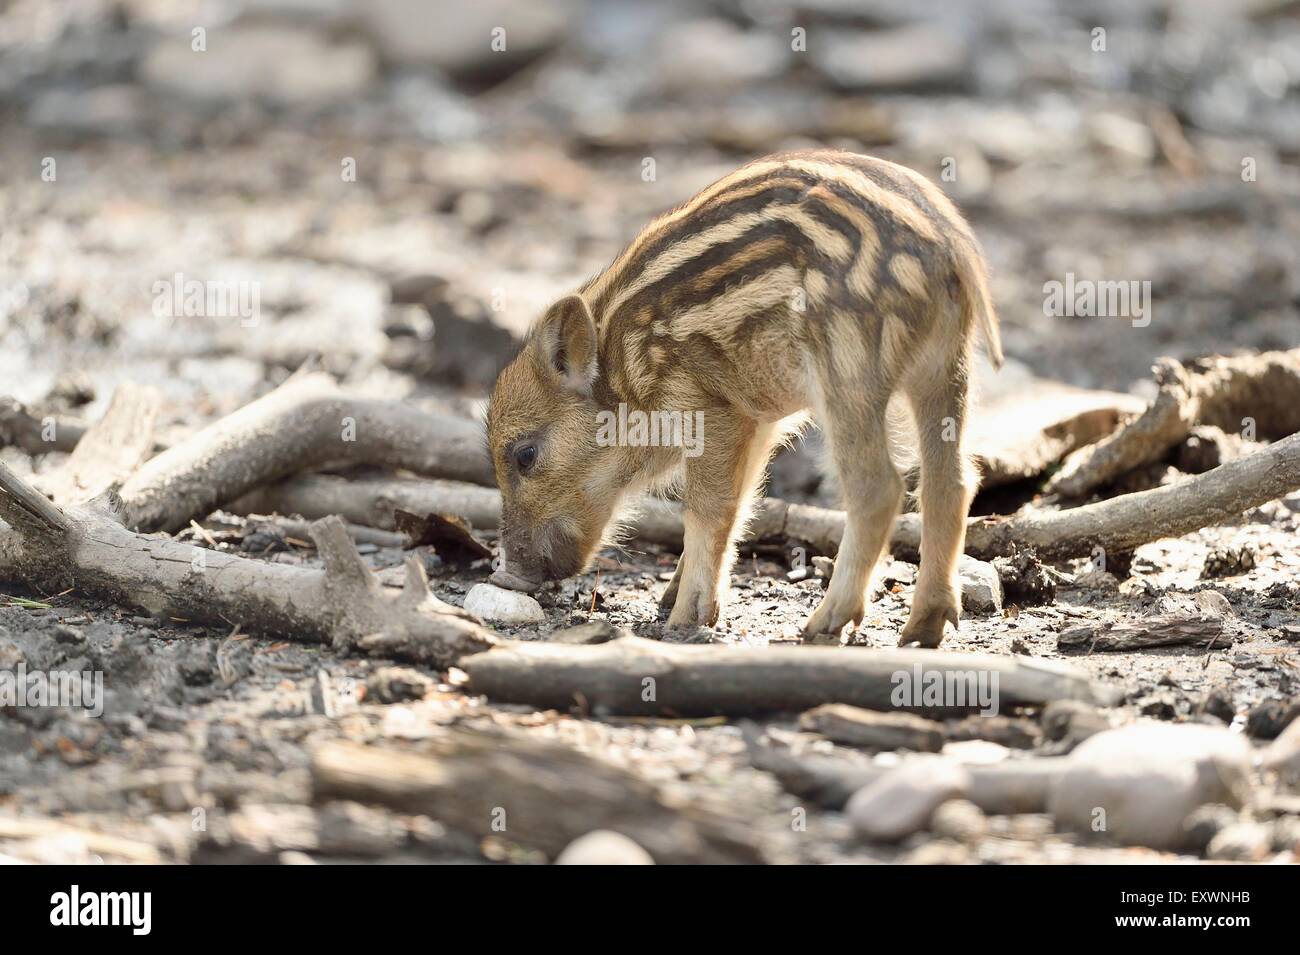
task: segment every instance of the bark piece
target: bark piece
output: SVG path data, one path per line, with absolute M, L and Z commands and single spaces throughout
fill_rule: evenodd
M 1232 636 L 1224 634 L 1224 619 L 1220 616 L 1173 613 L 1157 615 L 1138 620 L 1085 625 L 1064 631 L 1058 635 L 1057 644 L 1060 651 L 1095 652 L 1129 651 L 1161 646 L 1184 645 L 1206 646 L 1211 644 L 1226 647 L 1232 643 Z
M 466 419 L 423 413 L 400 401 L 377 400 L 347 395 L 323 372 L 298 373 L 275 390 L 197 432 L 148 461 L 123 485 L 121 492 L 127 524 L 135 529 L 173 531 L 255 488 L 302 470 L 331 463 L 349 462 L 402 468 L 433 476 L 492 483 L 492 467 L 483 449 L 480 428 Z
M 1118 431 L 1068 460 L 1044 487 L 1047 492 L 1076 499 L 1132 470 L 1158 461 L 1190 434 L 1196 424 L 1212 425 L 1230 433 L 1240 433 L 1249 421 L 1259 438 L 1278 438 L 1300 431 L 1300 349 L 1236 357 L 1217 357 L 1187 366 L 1171 358 L 1161 358 L 1152 370 L 1160 392 L 1144 413 Z
M 1000 656 L 913 649 L 875 650 L 813 646 L 745 647 L 670 644 L 631 637 L 596 646 L 573 646 L 545 643 L 516 643 L 464 659 L 460 665 L 470 677 L 470 689 L 498 702 L 528 703 L 537 707 L 563 709 L 580 704 L 595 712 L 623 715 L 703 716 L 806 710 L 822 704 L 839 702 L 872 709 L 944 716 L 966 715 L 981 709 L 976 683 L 990 687 L 996 678 L 998 705 L 1003 709 L 1040 705 L 1061 698 L 1094 700 L 1101 694 L 1082 671 L 1055 662 Z M 937 681 L 962 688 L 960 701 L 952 691 L 935 706 L 923 693 Z
M 979 740 L 996 743 L 1009 748 L 1024 749 L 1033 749 L 1041 738 L 1042 734 L 1037 723 L 1029 719 L 998 716 L 973 716 L 957 721 L 951 721 L 943 727 L 948 742 Z
M 626 770 L 564 746 L 537 740 L 449 730 L 432 741 L 427 751 L 409 752 L 336 741 L 324 744 L 312 752 L 311 769 L 316 799 L 342 798 L 384 805 L 399 811 L 429 816 L 448 826 L 481 837 L 497 836 L 556 858 L 573 840 L 598 828 L 619 832 L 646 849 L 658 863 L 749 863 L 765 861 L 744 823 L 689 805 L 674 805 L 657 787 Z
M 406 538 L 406 547 L 430 546 L 445 563 L 458 566 L 470 564 L 476 560 L 492 557 L 492 551 L 473 536 L 472 529 L 468 522 L 457 516 L 431 512 L 421 515 L 397 509 L 393 517 L 398 529 Z
M 938 752 L 946 741 L 942 723 L 906 713 L 882 713 L 843 704 L 826 704 L 803 713 L 800 719 L 801 728 L 840 743 L 887 750 L 904 749 L 928 752 Z

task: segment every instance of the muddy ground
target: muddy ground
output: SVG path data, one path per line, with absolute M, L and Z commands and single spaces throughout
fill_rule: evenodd
M 295 89 L 300 70 L 266 77 L 237 60 L 278 25 L 271 5 L 237 5 L 209 34 L 235 62 L 188 87 L 189 68 L 160 50 L 187 41 L 193 16 L 140 3 L 70 4 L 66 22 L 49 24 L 24 2 L 0 10 L 11 38 L 0 56 L 0 394 L 62 419 L 97 420 L 119 382 L 151 383 L 165 394 L 158 441 L 167 443 L 257 397 L 312 356 L 356 391 L 475 416 L 513 340 L 547 301 L 601 268 L 647 219 L 753 156 L 818 142 L 872 152 L 939 177 L 951 157 L 959 174 L 947 186 L 968 212 L 990 260 L 1006 349 L 1013 364 L 1048 379 L 1152 397 L 1151 361 L 1300 345 L 1300 105 L 1294 4 L 1076 4 L 992 5 L 979 21 L 930 4 L 801 4 L 778 16 L 723 2 L 689 6 L 535 4 L 570 26 L 521 25 L 535 51 L 510 64 L 400 47 L 401 31 L 352 22 L 345 2 L 294 24 L 322 47 L 283 52 L 335 77 L 337 90 Z M 1048 816 L 993 817 L 988 835 L 965 844 L 920 833 L 895 846 L 856 843 L 843 815 L 807 806 L 750 763 L 737 720 L 622 719 L 494 705 L 462 692 L 460 674 L 429 670 L 405 692 L 394 662 L 146 615 L 77 593 L 38 593 L 0 586 L 0 667 L 103 671 L 108 696 L 101 719 L 49 707 L 0 710 L 0 854 L 35 861 L 542 861 L 501 837 L 473 838 L 431 819 L 313 797 L 308 752 L 335 737 L 415 749 L 439 727 L 461 726 L 559 741 L 634 770 L 675 797 L 743 819 L 773 861 L 1174 861 L 1175 855 L 1096 844 L 1055 832 Z M 1123 697 L 1114 717 L 1214 721 L 1266 740 L 1300 679 L 1300 493 L 1245 513 L 1239 522 L 1140 547 L 1128 575 L 1099 574 L 1077 561 L 1049 604 L 965 617 L 944 648 L 1060 659 L 1056 635 L 1083 622 L 1149 615 L 1167 598 L 1216 589 L 1233 609 L 1219 645 L 1068 656 Z M 634 542 L 603 555 L 594 571 L 543 593 L 547 625 L 506 632 L 526 641 L 598 618 L 655 639 L 752 645 L 794 641 L 823 584 L 786 579 L 795 554 L 778 546 L 740 555 L 728 619 L 715 630 L 668 632 L 657 605 L 676 555 Z M 1151 323 L 1044 314 L 1043 284 L 1068 274 L 1152 282 Z M 157 317 L 153 283 L 176 276 L 259 284 L 259 319 Z M 911 566 L 898 563 L 849 645 L 893 647 L 912 595 Z M 770 490 L 790 499 L 835 504 L 810 451 L 799 446 L 780 461 Z M 884 77 L 817 46 L 838 36 L 932 53 Z M 220 545 L 279 561 L 314 563 L 314 550 L 216 517 L 206 526 L 231 532 Z M 794 713 L 762 719 L 772 745 L 863 762 L 873 755 L 800 730 Z M 450 568 L 421 548 L 437 596 L 457 605 L 489 567 Z M 1207 553 L 1247 546 L 1256 559 L 1248 571 L 1204 578 Z M 20 474 L 43 474 L 66 457 L 5 448 L 0 459 Z M 403 551 L 362 547 L 375 569 L 400 566 Z M 356 37 L 367 67 L 339 60 L 338 36 Z M 808 23 L 808 54 L 786 54 L 791 24 Z M 1089 48 L 1094 24 L 1109 25 L 1109 51 Z M 530 5 L 496 4 L 505 18 Z

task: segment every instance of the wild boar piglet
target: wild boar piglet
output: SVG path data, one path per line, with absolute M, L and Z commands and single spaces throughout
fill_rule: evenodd
M 685 531 L 683 553 L 663 599 L 671 626 L 714 625 L 724 604 L 734 552 L 771 454 L 813 412 L 829 441 L 847 516 L 830 586 L 803 629 L 806 638 L 833 638 L 863 619 L 871 573 L 884 548 L 905 487 L 889 453 L 886 407 L 896 392 L 915 425 L 920 472 L 921 564 L 914 600 L 899 642 L 936 646 L 960 612 L 956 565 L 977 477 L 963 448 L 973 338 L 979 333 L 995 367 L 1003 359 L 982 254 L 967 223 L 940 189 L 915 172 L 888 162 L 847 152 L 813 151 L 768 157 L 745 166 L 649 224 L 604 272 L 550 307 L 533 327 L 519 356 L 500 374 L 489 403 L 486 434 L 503 500 L 502 563 L 493 580 L 525 591 L 584 570 L 628 501 L 679 480 Z

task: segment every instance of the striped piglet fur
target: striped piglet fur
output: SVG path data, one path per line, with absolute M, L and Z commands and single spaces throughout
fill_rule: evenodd
M 890 457 L 887 412 L 892 397 L 911 410 L 921 471 L 922 558 L 915 599 L 899 642 L 936 646 L 960 612 L 956 567 L 976 478 L 963 447 L 973 340 L 979 334 L 995 367 L 1003 359 L 982 256 L 971 230 L 947 197 L 927 179 L 899 165 L 847 152 L 813 151 L 768 157 L 743 167 L 649 224 L 606 270 L 547 310 L 494 387 L 487 416 L 488 441 L 503 499 L 501 585 L 527 590 L 583 570 L 628 505 L 649 489 L 679 485 L 686 534 L 682 556 L 663 598 L 671 626 L 715 625 L 724 605 L 735 548 L 771 455 L 812 413 L 827 436 L 848 516 L 830 587 L 803 628 L 806 639 L 831 640 L 863 618 L 871 575 L 901 504 L 904 485 Z M 638 414 L 694 425 L 689 441 L 639 441 L 631 429 L 608 427 L 611 419 L 634 420 Z

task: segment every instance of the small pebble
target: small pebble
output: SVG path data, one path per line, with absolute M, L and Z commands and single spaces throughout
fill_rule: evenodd
M 483 583 L 472 587 L 464 600 L 464 609 L 486 621 L 515 626 L 545 622 L 545 615 L 539 603 L 529 595 Z
M 647 851 L 630 838 L 620 833 L 608 830 L 595 830 L 576 839 L 565 848 L 555 860 L 556 865 L 655 865 L 654 860 Z

